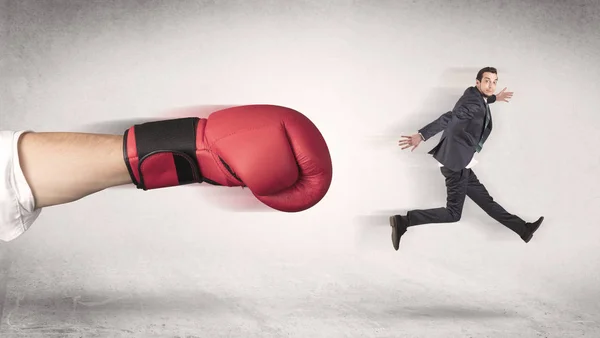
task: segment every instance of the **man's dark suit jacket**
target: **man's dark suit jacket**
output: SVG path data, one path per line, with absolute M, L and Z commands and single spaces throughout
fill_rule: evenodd
M 444 131 L 438 145 L 429 152 L 436 160 L 449 169 L 453 171 L 459 171 L 465 168 L 471 160 L 475 152 L 478 143 L 482 137 L 486 114 L 486 104 L 483 96 L 476 87 L 468 87 L 458 101 L 452 111 L 447 112 L 434 121 L 419 130 L 425 141 L 434 136 L 441 131 Z M 493 95 L 488 98 L 488 104 L 495 102 L 496 97 Z M 490 112 L 490 120 L 488 126 L 491 132 L 492 124 Z

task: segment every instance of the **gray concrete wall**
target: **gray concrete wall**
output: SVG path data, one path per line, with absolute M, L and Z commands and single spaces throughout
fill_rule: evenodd
M 330 145 L 334 163 L 334 181 L 326 198 L 313 209 L 294 215 L 266 210 L 245 191 L 205 187 L 186 187 L 145 192 L 128 187 L 111 189 L 67 205 L 47 208 L 26 235 L 1 247 L 2 336 L 150 336 L 329 337 L 352 336 L 401 337 L 560 337 L 599 334 L 599 208 L 598 111 L 600 36 L 598 26 L 600 7 L 597 1 L 352 1 L 5 1 L 0 1 L 0 129 L 47 131 L 99 131 L 121 133 L 130 120 L 162 117 L 174 108 L 196 105 L 281 104 L 302 111 L 319 126 Z M 512 102 L 493 104 L 494 130 L 474 170 L 493 196 L 509 211 L 531 221 L 545 215 L 543 227 L 527 245 L 468 200 L 461 223 L 415 227 L 404 236 L 398 253 L 391 246 L 387 213 L 441 206 L 445 203 L 444 179 L 428 154 L 440 135 L 412 153 L 398 149 L 399 136 L 412 133 L 451 108 L 480 68 L 489 65 L 499 68 L 498 90 L 507 87 L 515 93 Z

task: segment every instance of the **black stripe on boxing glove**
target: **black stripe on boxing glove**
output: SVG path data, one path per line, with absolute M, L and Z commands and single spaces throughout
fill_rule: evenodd
M 196 155 L 197 144 L 196 146 L 197 127 L 199 118 L 191 117 L 160 121 L 156 121 L 135 125 L 125 131 L 123 143 L 123 151 L 124 159 L 133 183 L 140 189 L 147 190 L 194 183 L 203 183 L 203 179 Z

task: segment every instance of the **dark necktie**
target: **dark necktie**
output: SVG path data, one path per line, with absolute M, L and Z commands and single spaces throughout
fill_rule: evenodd
M 483 132 L 479 142 L 476 149 L 478 153 L 479 152 L 480 152 L 483 146 L 483 145 L 490 134 L 491 130 L 488 128 L 489 122 L 491 119 L 491 115 L 488 104 L 486 104 L 486 114 L 485 119 Z

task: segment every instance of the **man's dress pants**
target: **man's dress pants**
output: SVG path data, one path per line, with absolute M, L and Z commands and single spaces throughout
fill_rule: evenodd
M 491 197 L 483 184 L 481 184 L 472 169 L 463 169 L 459 171 L 453 171 L 444 167 L 440 167 L 441 172 L 445 177 L 445 181 L 447 189 L 447 202 L 446 207 L 412 210 L 407 213 L 409 226 L 413 226 L 432 223 L 448 223 L 460 221 L 466 195 L 470 198 L 490 216 L 520 236 L 522 235 L 525 229 L 525 221 L 519 217 L 508 212 Z

